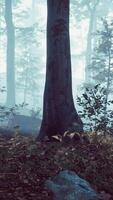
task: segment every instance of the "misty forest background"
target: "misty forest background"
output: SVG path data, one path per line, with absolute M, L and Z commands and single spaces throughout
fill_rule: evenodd
M 46 44 L 47 2 L 44 0 L 12 0 L 11 4 L 4 0 L 0 0 L 0 103 L 1 121 L 0 119 L 1 126 L 8 126 L 10 115 L 13 112 L 28 116 L 38 116 L 39 119 L 42 118 L 43 104 L 43 94 L 45 82 L 46 66 Z M 113 0 L 70 0 L 70 40 L 71 52 L 72 74 L 72 81 L 73 95 L 75 106 L 81 116 L 87 130 L 106 129 L 105 123 L 112 129 L 113 121 L 112 103 L 113 91 L 113 37 Z
M 97 199 L 97 192 L 99 198 L 103 200 L 113 200 L 113 1 L 111 0 L 20 0 L 0 0 L 0 200 L 24 200 L 83 199 Z M 70 178 L 66 175 L 53 184 L 51 188 L 46 185 L 46 181 L 58 175 L 62 170 L 69 170 L 69 174 Z M 84 180 L 88 181 L 96 194 L 96 198 L 90 198 L 90 190 L 86 186 Z M 74 172 L 78 177 L 73 184 L 74 177 L 70 170 Z M 83 178 L 83 182 L 79 181 L 79 177 Z

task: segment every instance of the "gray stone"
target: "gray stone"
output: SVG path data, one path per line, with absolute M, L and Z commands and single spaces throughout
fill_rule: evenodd
M 99 198 L 98 194 L 92 189 L 89 183 L 85 180 L 81 178 L 73 172 L 68 170 L 64 170 L 66 171 L 62 171 L 52 180 L 47 180 L 45 184 L 45 185 L 49 190 L 53 192 L 53 194 L 54 200 L 98 200 Z

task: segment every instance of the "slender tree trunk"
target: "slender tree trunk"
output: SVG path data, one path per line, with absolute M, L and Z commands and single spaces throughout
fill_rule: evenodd
M 25 76 L 24 90 L 24 103 L 27 103 L 26 99 L 27 101 L 28 88 L 28 83 L 29 79 L 28 72 L 28 67 L 30 64 L 29 59 L 27 65 Z
M 91 79 L 92 75 L 90 67 L 91 62 L 91 58 L 94 45 L 92 34 L 95 32 L 96 24 L 96 15 L 97 7 L 100 1 L 101 0 L 96 0 L 94 4 L 93 8 L 91 8 L 90 3 L 87 3 L 87 7 L 90 13 L 89 29 L 88 31 L 87 42 L 86 53 L 86 57 L 85 72 L 85 82 L 87 83 L 91 83 Z
M 86 55 L 86 59 L 85 72 L 85 82 L 88 83 L 90 82 L 91 76 L 91 72 L 90 65 L 91 61 L 92 49 L 92 36 L 94 25 L 94 14 L 95 13 L 91 12 L 90 17 L 89 27 L 87 39 Z
M 108 57 L 108 66 L 107 79 L 106 90 L 106 94 L 105 107 L 105 118 L 107 114 L 108 97 L 109 97 L 110 81 L 110 77 L 111 67 L 111 55 L 110 48 L 108 54 L 109 54 Z
M 15 105 L 15 65 L 14 67 L 15 63 L 15 32 L 13 23 L 12 14 L 12 0 L 5 0 L 5 18 L 7 30 L 7 60 L 6 58 L 7 66 L 7 97 L 6 104 L 11 107 Z
M 107 115 L 108 103 L 109 92 L 110 86 L 110 79 L 111 65 L 111 54 L 110 49 L 108 53 L 109 53 L 108 57 L 109 55 L 108 60 L 108 67 L 107 78 L 106 91 L 105 105 L 104 112 L 104 120 L 105 118 L 104 127 L 105 125 L 104 130 L 104 135 L 106 135 L 107 126 L 106 121 L 108 117 Z
M 35 8 L 36 0 L 32 0 L 32 5 L 31 14 L 32 26 L 35 24 L 35 17 L 36 13 L 35 12 Z
M 43 139 L 45 135 L 51 136 L 57 134 L 63 134 L 66 130 L 73 129 L 73 131 L 77 131 L 82 132 L 83 130 L 83 126 L 82 122 L 77 113 L 75 109 L 72 94 L 72 89 L 71 66 L 70 52 L 69 29 L 69 0 L 48 0 L 48 9 L 47 32 L 47 60 L 46 75 L 46 79 L 44 95 L 43 118 L 39 135 L 37 139 Z

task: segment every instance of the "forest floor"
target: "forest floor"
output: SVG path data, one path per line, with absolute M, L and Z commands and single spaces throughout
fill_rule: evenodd
M 44 187 L 44 183 L 48 178 L 52 178 L 54 176 L 60 171 L 64 169 L 74 170 L 79 176 L 89 181 L 91 185 L 95 190 L 99 192 L 103 200 L 113 200 L 113 137 L 109 136 L 103 137 L 105 136 L 93 134 L 90 137 L 90 144 L 73 144 L 69 145 L 58 142 L 36 142 L 35 138 L 31 136 L 27 137 L 21 136 L 18 134 L 10 138 L 4 137 L 0 134 L 0 200 L 52 200 L 52 194 Z

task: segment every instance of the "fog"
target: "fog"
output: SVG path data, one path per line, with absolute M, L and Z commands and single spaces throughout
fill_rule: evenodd
M 40 80 L 37 80 L 38 90 L 37 88 L 37 93 L 39 93 L 39 97 L 37 97 L 37 99 L 35 103 L 35 106 L 37 106 L 42 109 L 43 94 L 46 66 L 46 28 L 47 14 L 46 1 L 34 1 L 35 7 L 32 7 L 32 2 L 30 1 L 21 1 L 21 2 L 18 6 L 18 7 L 13 9 L 13 18 L 15 26 L 16 27 L 25 27 L 23 28 L 32 27 L 36 22 L 37 28 L 37 32 L 35 37 L 37 44 L 36 46 L 31 48 L 30 50 L 31 58 L 30 58 L 32 61 L 32 55 L 35 56 L 37 64 L 37 74 L 40 70 L 39 75 L 41 72 L 41 76 Z M 73 89 L 74 93 L 77 93 L 77 85 L 84 81 L 84 62 L 85 64 L 84 58 L 80 59 L 76 57 L 83 52 L 81 51 L 85 51 L 86 45 L 84 31 L 84 29 L 87 34 L 88 29 L 88 25 L 87 20 L 85 20 L 81 23 L 81 27 L 77 28 L 75 24 L 76 24 L 76 20 L 74 16 L 70 17 L 70 33 L 71 47 L 71 51 L 73 78 Z M 6 79 L 5 81 L 6 73 L 6 32 L 1 38 L 1 42 L 2 44 L 0 50 L 0 56 L 1 54 L 0 62 L 1 66 L 0 71 L 2 86 L 6 86 Z M 18 104 L 24 102 L 23 91 L 19 92 L 17 88 L 16 95 L 16 103 Z M 23 59 L 21 53 L 22 49 L 18 47 L 19 44 L 16 44 L 16 52 L 17 52 L 15 64 L 18 65 L 17 62 Z M 32 99 L 33 98 L 28 95 L 29 97 L 27 98 L 26 103 L 28 103 L 30 108 L 33 107 L 34 109 L 34 104 Z M 6 94 L 2 94 L 0 100 L 1 103 L 5 103 Z M 27 12 L 27 16 L 23 17 L 22 16 L 22 12 Z M 6 28 L 4 19 L 3 18 L 3 22 L 1 25 L 5 28 Z M 21 20 L 18 20 L 18 15 L 20 15 Z M 16 42 L 18 43 L 18 38 L 16 38 L 17 40 Z M 26 37 L 23 34 L 23 38 Z M 28 42 L 28 46 L 31 45 Z M 39 77 L 35 78 L 39 79 Z
M 19 106 L 18 110 L 23 114 L 29 115 L 29 113 L 34 111 L 38 113 L 39 118 L 43 117 L 42 116 L 43 104 L 43 95 L 45 82 L 46 64 L 46 34 L 47 12 L 47 4 L 46 0 L 12 0 L 12 15 L 15 34 L 15 53 L 14 57 L 15 61 L 14 63 L 15 73 L 15 104 Z M 113 8 L 113 4 L 112 0 L 100 0 L 95 1 L 85 0 L 83 1 L 71 0 L 70 9 L 70 38 L 71 52 L 72 74 L 72 79 L 73 95 L 75 104 L 78 110 L 79 107 L 77 106 L 76 97 L 81 95 L 83 90 L 81 89 L 83 85 L 101 83 L 101 80 L 90 78 L 92 79 L 87 78 L 87 74 L 86 65 L 90 65 L 91 61 L 94 56 L 96 46 L 99 42 L 98 37 L 96 37 L 97 30 L 102 30 L 102 19 L 106 19 L 111 22 L 113 18 L 112 13 Z M 0 98 L 0 102 L 1 106 L 8 107 L 15 107 L 10 102 L 8 98 L 8 84 L 12 83 L 10 79 L 11 77 L 9 72 L 9 79 L 7 79 L 8 74 L 7 67 L 7 29 L 5 17 L 5 0 L 0 0 L 0 87 L 1 91 Z M 113 87 L 112 82 L 110 86 L 112 91 Z M 112 97 L 112 92 L 111 92 L 109 97 Z M 92 71 L 91 74 L 96 73 Z M 105 84 L 102 82 L 103 86 Z

